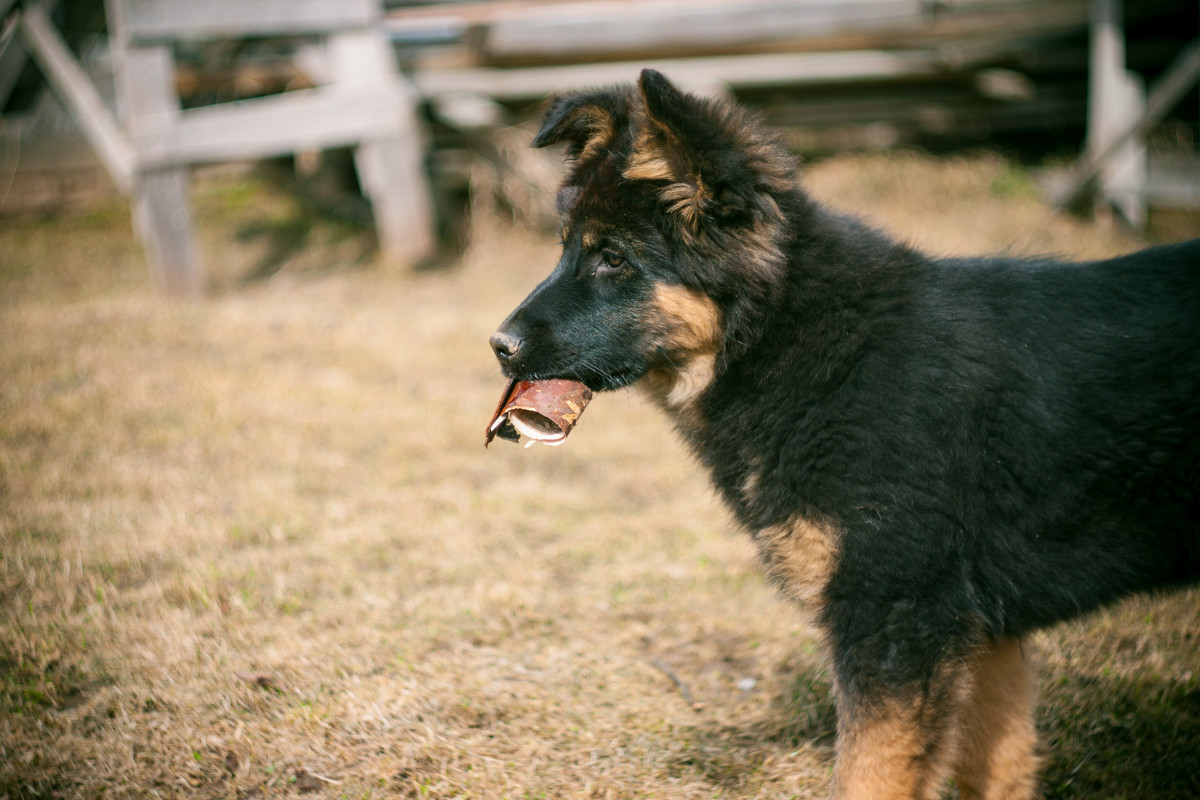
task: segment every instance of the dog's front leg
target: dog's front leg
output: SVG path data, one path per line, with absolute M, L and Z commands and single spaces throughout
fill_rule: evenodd
M 840 697 L 835 769 L 832 797 L 836 800 L 932 800 L 942 795 L 953 760 L 955 725 L 936 720 L 926 699 L 894 697 L 865 703 Z
M 841 657 L 837 684 L 838 734 L 833 796 L 838 800 L 932 800 L 941 796 L 952 773 L 964 800 L 1028 800 L 1036 794 L 1036 733 L 1033 715 L 1036 697 L 1033 673 L 1017 639 L 987 639 L 972 646 L 947 648 L 927 663 L 919 681 L 888 668 L 903 660 L 904 646 L 890 647 L 884 660 Z M 902 630 L 893 629 L 886 638 L 894 645 L 907 640 Z
M 936 653 L 922 653 L 925 663 L 917 668 L 910 659 L 903 669 L 897 669 L 897 661 L 905 662 L 905 631 L 895 630 L 871 637 L 883 650 L 864 642 L 849 654 L 835 652 L 838 725 L 833 791 L 834 800 L 933 800 L 942 796 L 957 760 L 962 722 L 971 689 L 969 648 L 955 648 Z

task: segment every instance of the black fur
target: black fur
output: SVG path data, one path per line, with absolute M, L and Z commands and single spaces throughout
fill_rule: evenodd
M 664 344 L 655 291 L 669 285 L 708 299 L 720 314 L 710 377 L 687 403 L 663 402 L 737 518 L 753 536 L 799 520 L 818 520 L 835 532 L 835 552 L 818 612 L 830 644 L 843 713 L 891 698 L 935 698 L 946 666 L 985 642 L 1010 639 L 1137 591 L 1195 582 L 1200 574 L 1200 241 L 1159 247 L 1108 261 L 1080 263 L 1012 258 L 932 259 L 813 203 L 794 179 L 795 165 L 774 136 L 741 112 L 681 94 L 661 74 L 646 72 L 640 85 L 569 97 L 554 104 L 535 145 L 566 141 L 577 160 L 561 194 L 566 237 L 556 271 L 503 324 L 503 371 L 518 378 L 573 377 L 601 391 L 681 369 L 688 356 Z M 672 173 L 630 169 L 640 158 Z

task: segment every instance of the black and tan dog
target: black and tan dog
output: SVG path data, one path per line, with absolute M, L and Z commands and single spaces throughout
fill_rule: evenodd
M 1036 792 L 1035 689 L 1020 639 L 1030 631 L 1137 591 L 1194 582 L 1200 574 L 1200 240 L 1085 265 L 1013 258 L 931 259 L 813 203 L 798 184 L 796 164 L 777 137 L 738 107 L 683 94 L 660 73 L 645 71 L 639 84 L 560 97 L 551 105 L 534 146 L 565 143 L 573 165 L 557 199 L 563 219 L 561 259 L 551 275 L 509 317 L 490 341 L 507 375 L 519 378 L 575 378 L 597 391 L 640 385 L 670 416 L 758 547 L 765 570 L 787 596 L 814 609 L 831 650 L 838 718 L 834 796 L 867 800 L 937 797 L 953 776 L 964 798 L 1028 798 Z

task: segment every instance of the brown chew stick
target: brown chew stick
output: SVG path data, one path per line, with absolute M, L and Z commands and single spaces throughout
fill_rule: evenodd
M 555 379 L 538 381 L 510 381 L 486 431 L 485 447 L 496 437 L 516 442 L 523 436 L 529 439 L 528 445 L 538 441 L 550 445 L 562 444 L 592 397 L 592 391 L 578 381 Z

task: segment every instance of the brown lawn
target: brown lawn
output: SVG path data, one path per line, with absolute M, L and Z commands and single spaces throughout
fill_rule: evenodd
M 173 303 L 154 297 L 123 206 L 115 201 L 60 215 L 0 219 L 0 798 L 268 798 L 300 794 L 331 798 L 814 798 L 829 788 L 833 717 L 828 673 L 810 626 L 763 583 L 750 551 L 661 417 L 634 392 L 599 397 L 564 448 L 483 447 L 483 429 L 503 384 L 485 341 L 493 327 L 554 263 L 553 236 L 494 219 L 479 227 L 461 261 L 442 271 L 390 272 L 371 263 L 369 238 L 357 225 L 321 218 L 254 174 L 201 179 L 195 195 L 213 291 L 203 302 Z M 1046 795 L 1067 798 L 1195 798 L 1200 785 L 1200 591 L 1127 604 L 1035 637 L 1041 668 Z M 998 249 L 1097 256 L 1135 249 L 1137 240 L 1045 209 L 1024 170 L 985 153 L 948 159 L 896 154 L 834 158 L 806 170 L 814 193 L 928 249 L 960 255 Z

